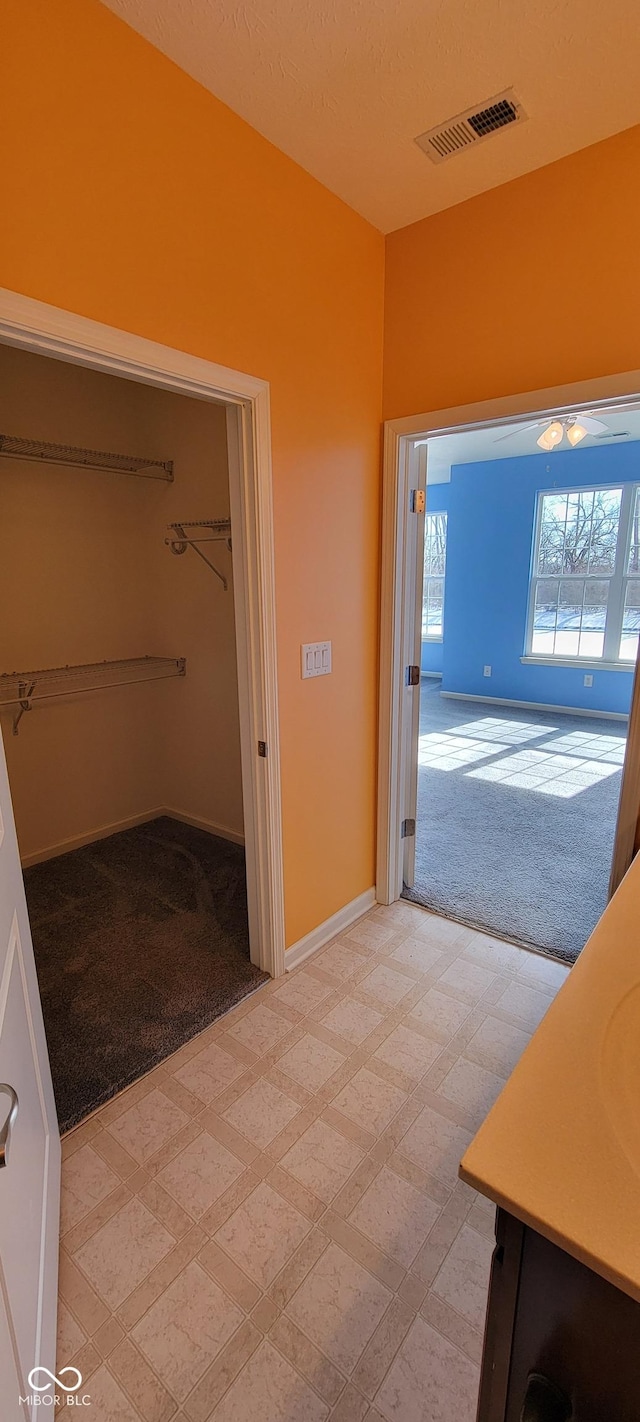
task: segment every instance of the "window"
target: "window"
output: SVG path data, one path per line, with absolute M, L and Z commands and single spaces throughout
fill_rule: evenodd
M 440 641 L 443 637 L 444 584 L 446 557 L 447 517 L 446 513 L 434 513 L 425 515 L 424 575 L 423 596 L 422 639 Z M 640 545 L 637 553 L 640 560 Z
M 640 627 L 640 486 L 628 485 L 623 488 L 594 488 L 539 494 L 534 548 L 527 655 L 544 659 L 602 661 L 611 664 L 636 660 Z

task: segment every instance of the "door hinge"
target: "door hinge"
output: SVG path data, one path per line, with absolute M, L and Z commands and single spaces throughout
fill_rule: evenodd
M 406 668 L 406 684 L 411 687 L 420 685 L 420 665 L 411 665 Z
M 416 820 L 413 818 L 407 818 L 402 821 L 401 828 L 401 838 L 414 837 L 416 832 Z
M 426 507 L 426 492 L 422 489 L 413 489 L 411 492 L 411 499 L 410 506 L 411 512 L 418 514 L 424 514 Z
M 267 745 L 265 741 L 259 739 L 258 744 L 258 756 L 263 758 L 267 758 Z

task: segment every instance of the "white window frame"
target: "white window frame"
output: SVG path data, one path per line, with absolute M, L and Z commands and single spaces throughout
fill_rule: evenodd
M 523 664 L 543 665 L 633 672 L 636 661 L 620 659 L 618 653 L 622 631 L 626 585 L 629 576 L 627 569 L 630 547 L 633 511 L 639 482 L 618 482 L 538 490 L 536 498 L 536 510 L 532 545 L 525 645 L 525 653 L 520 659 Z M 607 581 L 609 585 L 603 652 L 602 658 L 534 653 L 532 649 L 536 585 L 544 577 L 537 572 L 541 531 L 543 500 L 551 495 L 577 494 L 622 489 L 614 572 L 610 575 L 580 575 L 580 581 Z
M 435 510 L 431 511 L 427 509 L 425 516 L 425 531 L 424 540 L 426 549 L 427 533 L 427 519 L 432 518 L 443 518 L 445 525 L 445 570 L 442 575 L 436 574 L 425 574 L 423 569 L 423 585 L 422 606 L 424 611 L 424 589 L 429 581 L 441 581 L 443 585 L 442 608 L 442 623 L 443 631 L 439 634 L 422 633 L 422 641 L 431 644 L 441 644 L 444 639 L 444 614 L 445 592 L 446 564 L 448 544 L 448 512 L 444 510 Z

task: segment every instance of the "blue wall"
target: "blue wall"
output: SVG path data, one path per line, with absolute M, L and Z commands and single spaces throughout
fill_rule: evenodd
M 436 657 L 441 656 L 442 691 L 617 712 L 629 711 L 633 672 L 586 669 L 593 674 L 593 687 L 584 687 L 584 668 L 523 665 L 533 533 L 537 495 L 540 490 L 640 481 L 640 442 L 621 446 L 579 449 L 452 467 L 450 483 L 428 487 L 427 510 L 448 512 L 448 529 L 443 644 L 423 644 L 423 670 L 437 670 Z M 485 663 L 493 667 L 490 679 L 482 675 Z M 435 665 L 424 666 L 433 654 Z

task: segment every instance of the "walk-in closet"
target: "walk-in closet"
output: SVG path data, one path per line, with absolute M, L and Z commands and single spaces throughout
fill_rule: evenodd
M 0 572 L 0 711 L 60 1125 L 64 1131 L 195 1035 L 264 979 L 250 960 L 245 863 L 229 480 L 224 407 L 0 344 L 0 506 L 3 547 Z

